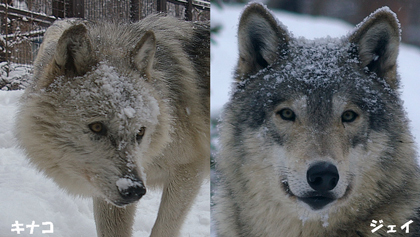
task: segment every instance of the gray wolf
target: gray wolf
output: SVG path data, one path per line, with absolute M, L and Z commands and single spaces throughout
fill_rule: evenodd
M 93 197 L 94 213 L 98 236 L 131 236 L 136 203 L 146 193 L 146 189 L 155 187 L 162 188 L 163 192 L 158 215 L 150 236 L 177 236 L 184 220 L 204 178 L 208 175 L 210 154 L 209 139 L 209 24 L 185 22 L 160 15 L 152 15 L 137 23 L 129 24 L 85 22 L 74 18 L 55 22 L 47 31 L 35 62 L 33 84 L 25 91 L 17 119 L 17 136 L 31 163 L 69 193 L 78 196 Z
M 396 236 L 418 235 L 420 231 L 420 188 L 419 169 L 416 159 L 416 150 L 399 92 L 399 78 L 397 72 L 397 59 L 400 37 L 400 29 L 395 14 L 387 7 L 379 9 L 369 16 L 348 35 L 338 38 L 327 38 L 311 40 L 296 38 L 261 4 L 254 3 L 247 6 L 241 17 L 238 29 L 239 58 L 235 74 L 236 81 L 230 100 L 225 107 L 219 131 L 221 147 L 216 162 L 216 168 L 220 178 L 215 193 L 212 215 L 219 237 L 248 236 L 387 236 L 388 226 L 395 224 Z M 409 221 L 409 234 L 400 228 Z M 384 227 L 377 230 L 373 227 L 383 223 Z

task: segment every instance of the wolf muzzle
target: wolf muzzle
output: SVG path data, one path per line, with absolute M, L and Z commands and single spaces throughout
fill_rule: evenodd
M 326 162 L 319 162 L 314 165 L 310 168 L 308 169 L 307 174 L 307 181 L 311 188 L 312 188 L 316 191 L 323 193 L 331 190 L 335 188 L 338 182 L 339 178 L 338 170 L 337 170 L 336 166 L 330 163 Z
M 121 205 L 121 206 L 129 204 L 138 201 L 142 196 L 146 194 L 146 189 L 142 181 L 142 180 L 135 178 L 122 178 L 117 181 L 117 185 L 119 193 L 121 198 L 118 203 L 117 205 Z
M 319 162 L 309 168 L 307 172 L 307 181 L 309 185 L 314 191 L 309 193 L 304 197 L 300 197 L 299 199 L 304 202 L 308 204 L 312 209 L 317 210 L 322 209 L 322 208 L 336 199 L 329 191 L 333 190 L 337 186 L 339 179 L 339 174 L 336 166 L 328 162 Z

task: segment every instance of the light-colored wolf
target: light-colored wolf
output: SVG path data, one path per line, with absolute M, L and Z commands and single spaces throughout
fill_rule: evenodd
M 163 193 L 158 215 L 150 236 L 177 236 L 187 213 L 194 200 L 204 178 L 208 175 L 210 151 L 209 138 L 209 51 L 210 34 L 208 23 L 191 23 L 160 15 L 152 15 L 135 24 L 95 23 L 72 19 L 55 22 L 47 31 L 35 62 L 34 83 L 25 92 L 17 119 L 17 135 L 31 162 L 70 194 L 93 197 L 95 218 L 98 236 L 120 237 L 131 236 L 136 203 L 146 192 L 148 187 L 163 187 Z
M 399 24 L 394 13 L 387 7 L 381 8 L 369 16 L 346 37 L 310 40 L 294 38 L 263 5 L 254 3 L 247 6 L 241 17 L 238 30 L 239 46 L 239 58 L 235 76 L 237 82 L 232 93 L 230 102 L 226 105 L 219 130 L 221 149 L 216 165 L 221 180 L 215 194 L 213 215 L 219 237 L 258 236 L 274 237 L 319 236 L 386 236 L 390 225 L 394 225 L 394 236 L 420 235 L 420 180 L 415 147 L 399 92 L 399 78 L 396 71 L 400 36 Z

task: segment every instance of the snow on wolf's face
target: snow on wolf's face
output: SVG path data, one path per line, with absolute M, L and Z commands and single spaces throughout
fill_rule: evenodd
M 267 9 L 258 4 L 251 4 L 242 14 L 238 32 L 240 56 L 236 70 L 237 85 L 228 104 L 224 118 L 235 139 L 224 143 L 240 145 L 222 153 L 235 153 L 240 158 L 242 173 L 246 173 L 254 183 L 263 177 L 268 185 L 258 185 L 256 193 L 267 195 L 269 200 L 274 200 L 289 207 L 295 207 L 294 212 L 306 218 L 320 218 L 319 212 L 333 213 L 338 210 L 351 209 L 355 199 L 362 199 L 358 194 L 363 187 L 377 188 L 377 181 L 366 176 L 365 172 L 378 164 L 386 154 L 393 138 L 399 136 L 394 127 L 404 127 L 406 123 L 398 93 L 398 79 L 396 75 L 396 56 L 398 52 L 398 27 L 392 15 L 383 11 L 379 11 L 371 16 L 373 22 L 366 21 L 351 35 L 337 39 L 328 38 L 312 40 L 294 38 L 282 25 L 278 23 Z M 221 139 L 230 139 L 228 135 Z
M 151 140 L 158 124 L 158 118 L 160 113 L 158 101 L 148 83 L 135 72 L 120 72 L 105 62 L 101 62 L 84 76 L 67 79 L 63 77 L 54 81 L 44 92 L 48 99 L 47 103 L 54 107 L 54 112 L 48 120 L 53 121 L 48 131 L 55 146 L 53 149 L 60 153 L 57 163 L 59 171 L 63 177 L 78 185 L 77 190 L 82 190 L 81 194 L 96 195 L 102 196 L 116 205 L 123 205 L 138 200 L 145 191 L 145 177 L 137 159 L 141 162 L 146 162 L 150 152 Z M 79 187 L 84 186 L 83 190 Z
M 252 136 L 247 138 L 258 144 L 259 157 L 264 153 L 264 165 L 272 167 L 270 177 L 277 179 L 279 192 L 286 194 L 289 200 L 300 204 L 296 206 L 303 212 L 326 209 L 345 200 L 352 188 L 355 165 L 363 157 L 367 142 L 367 133 L 369 113 L 362 108 L 381 108 L 377 93 L 372 87 L 374 83 L 359 70 L 355 70 L 358 62 L 347 54 L 350 46 L 339 39 L 326 38 L 321 40 L 313 41 L 302 40 L 290 42 L 288 54 L 283 61 L 276 63 L 241 82 L 233 96 L 235 101 L 248 106 L 236 114 L 238 119 L 243 119 L 246 125 L 253 128 Z M 358 91 L 357 87 L 372 88 L 372 90 Z M 326 171 L 325 177 L 319 174 Z M 318 180 L 324 178 L 324 184 Z

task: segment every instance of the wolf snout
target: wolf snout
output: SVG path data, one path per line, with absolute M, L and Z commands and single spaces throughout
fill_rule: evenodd
M 304 195 L 298 197 L 299 200 L 304 202 L 310 206 L 314 210 L 319 210 L 323 208 L 328 204 L 336 200 L 336 196 L 330 191 L 334 189 L 337 185 L 339 180 L 339 174 L 336 166 L 328 162 L 318 162 L 310 167 L 307 171 L 307 182 L 313 191 L 308 192 Z
M 319 192 L 323 193 L 331 190 L 335 188 L 336 187 L 339 180 L 339 174 L 336 166 L 328 162 L 319 162 L 309 168 L 307 172 L 307 181 L 310 187 L 316 191 Z
M 142 181 L 138 179 L 124 178 L 120 178 L 116 183 L 119 192 L 121 197 L 123 200 L 123 204 L 127 204 L 135 202 L 139 200 L 142 196 L 146 194 L 146 189 Z

